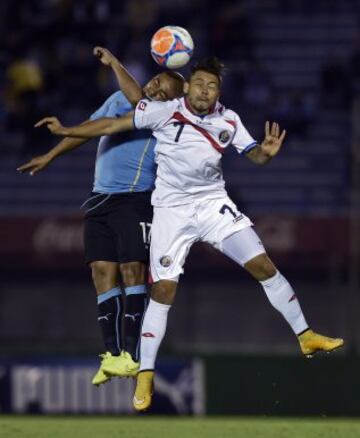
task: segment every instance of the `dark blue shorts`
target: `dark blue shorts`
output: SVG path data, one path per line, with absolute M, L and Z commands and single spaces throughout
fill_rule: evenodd
M 122 263 L 137 261 L 147 262 L 149 257 L 150 235 L 151 224 L 153 211 L 150 200 L 151 196 L 151 192 L 136 192 L 134 193 L 104 194 L 92 193 L 90 197 L 83 205 L 85 216 L 84 236 L 85 256 L 86 264 L 95 261 L 108 261 Z

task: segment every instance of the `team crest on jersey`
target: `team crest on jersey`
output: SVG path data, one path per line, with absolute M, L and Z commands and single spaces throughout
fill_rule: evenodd
M 160 260 L 160 264 L 164 267 L 169 267 L 171 265 L 172 261 L 171 257 L 166 255 L 166 256 L 161 257 Z
M 230 133 L 228 131 L 224 130 L 220 132 L 219 137 L 220 142 L 224 144 L 228 142 L 230 138 Z
M 140 101 L 139 106 L 139 110 L 145 111 L 144 110 L 146 109 L 147 103 L 144 101 Z

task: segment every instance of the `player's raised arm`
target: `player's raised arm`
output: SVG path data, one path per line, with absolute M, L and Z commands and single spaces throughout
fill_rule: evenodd
M 115 74 L 117 79 L 120 90 L 122 91 L 130 103 L 135 107 L 138 102 L 143 96 L 143 91 L 140 85 L 137 81 L 120 62 L 108 49 L 102 47 L 96 46 L 93 51 L 94 55 L 105 65 L 111 67 Z
M 229 115 L 236 129 L 232 142 L 233 146 L 237 149 L 239 153 L 244 154 L 253 162 L 257 164 L 263 165 L 267 163 L 276 155 L 277 155 L 281 147 L 286 134 L 284 129 L 280 134 L 280 128 L 278 124 L 273 122 L 270 128 L 270 122 L 267 121 L 265 125 L 265 138 L 260 145 L 249 133 L 242 123 L 241 119 L 236 113 L 230 112 Z
M 90 138 L 113 134 L 117 132 L 122 132 L 135 129 L 133 121 L 133 113 L 131 112 L 120 118 L 111 118 L 105 117 L 90 121 L 84 124 L 78 125 L 71 127 L 64 127 L 56 117 L 45 117 L 34 125 L 38 128 L 45 125 L 53 134 L 68 137 L 77 137 Z

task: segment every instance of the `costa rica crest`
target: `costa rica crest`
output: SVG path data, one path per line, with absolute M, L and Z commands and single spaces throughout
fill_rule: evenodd
M 230 134 L 229 131 L 225 130 L 224 130 L 220 132 L 219 137 L 219 141 L 223 144 L 224 144 L 228 142 L 230 138 Z

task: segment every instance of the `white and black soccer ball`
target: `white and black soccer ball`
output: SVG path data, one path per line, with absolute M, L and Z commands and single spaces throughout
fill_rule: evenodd
M 151 55 L 158 65 L 171 69 L 176 69 L 185 66 L 189 61 L 193 53 L 194 45 L 191 35 L 186 29 L 178 26 L 166 26 L 159 29 L 153 36 L 151 40 Z

